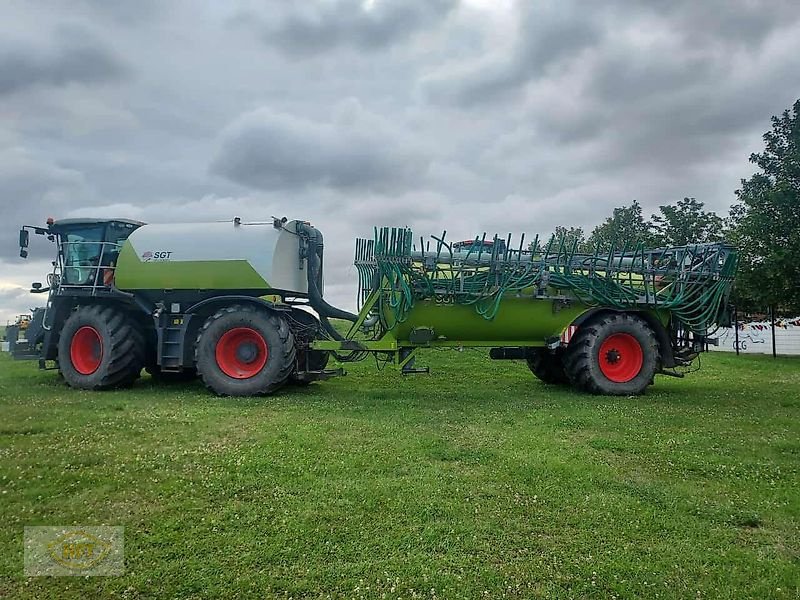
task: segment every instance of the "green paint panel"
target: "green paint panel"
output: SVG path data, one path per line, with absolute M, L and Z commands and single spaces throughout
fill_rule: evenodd
M 154 261 L 144 262 L 138 257 L 128 241 L 121 250 L 116 271 L 115 280 L 116 286 L 121 290 L 154 289 L 256 289 L 268 290 L 270 286 L 254 269 L 247 260 L 193 261 Z
M 401 347 L 513 347 L 517 346 L 542 347 L 549 338 L 558 337 L 577 319 L 592 308 L 576 301 L 570 306 L 553 310 L 554 303 L 553 299 L 511 298 L 506 297 L 494 319 L 488 321 L 468 305 L 438 304 L 432 301 L 418 300 L 408 314 L 407 320 L 390 328 L 381 339 L 372 341 L 358 340 L 367 351 L 392 352 Z M 436 338 L 425 344 L 415 344 L 409 341 L 410 332 L 417 327 L 432 327 Z M 312 344 L 315 349 L 341 351 L 346 349 L 343 342 L 330 340 L 317 340 Z M 643 312 L 653 315 L 666 326 L 669 321 L 669 311 L 648 310 Z M 373 303 L 374 297 L 362 309 L 360 317 L 365 317 Z M 385 315 L 390 318 L 394 313 L 384 306 Z M 352 330 L 348 337 L 354 335 Z
M 543 342 L 546 338 L 557 336 L 578 317 L 590 308 L 586 305 L 576 302 L 567 307 L 560 306 L 558 310 L 554 310 L 554 300 L 523 298 L 511 298 L 505 297 L 495 317 L 489 321 L 476 312 L 472 305 L 441 304 L 428 300 L 417 300 L 403 323 L 399 323 L 391 329 L 398 341 L 408 341 L 411 330 L 416 327 L 432 327 L 437 339 L 444 337 L 446 341 L 469 341 L 473 342 L 501 340 Z M 394 314 L 387 310 L 385 316 L 390 320 Z

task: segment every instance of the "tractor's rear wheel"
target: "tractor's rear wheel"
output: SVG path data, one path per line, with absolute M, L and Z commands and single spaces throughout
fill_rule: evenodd
M 284 318 L 276 314 L 250 306 L 231 306 L 223 309 L 209 317 L 199 332 L 195 348 L 195 358 L 198 373 L 207 387 L 219 395 L 232 396 L 247 396 L 272 394 L 284 384 L 295 366 L 295 345 L 293 336 L 288 324 Z
M 72 387 L 93 390 L 120 387 L 132 384 L 139 376 L 144 363 L 145 345 L 143 334 L 135 323 L 123 312 L 113 307 L 96 305 L 79 307 L 66 321 L 61 331 L 58 346 L 58 361 L 60 370 L 67 383 Z
M 570 383 L 564 369 L 563 359 L 564 355 L 563 350 L 559 349 L 554 352 L 551 352 L 543 348 L 531 348 L 528 352 L 528 356 L 526 361 L 529 368 L 534 375 L 543 382 L 547 384 L 563 384 Z
M 654 333 L 648 324 L 638 316 L 626 313 L 605 314 L 582 324 L 570 341 L 565 354 L 565 371 L 573 386 L 589 393 L 607 395 L 635 395 L 643 393 L 647 386 L 651 384 L 660 364 L 659 346 Z

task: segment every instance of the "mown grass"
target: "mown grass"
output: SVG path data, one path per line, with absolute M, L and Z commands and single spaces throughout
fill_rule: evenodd
M 131 390 L 92 394 L 68 389 L 52 373 L 0 356 L 0 510 L 0 595 L 12 598 L 242 598 L 246 597 L 463 598 L 576 598 L 800 598 L 800 360 L 704 355 L 702 370 L 683 380 L 660 378 L 644 398 L 594 398 L 539 384 L 521 363 L 489 361 L 481 351 L 425 354 L 433 374 L 405 378 L 367 363 L 350 367 L 348 376 L 306 388 L 289 388 L 273 398 L 239 400 L 213 397 L 198 384 L 158 386 L 147 377 Z M 108 524 L 125 526 L 126 575 L 119 577 L 73 578 L 24 578 L 22 544 L 24 525 Z

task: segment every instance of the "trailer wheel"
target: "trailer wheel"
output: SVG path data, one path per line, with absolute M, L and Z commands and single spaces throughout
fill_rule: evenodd
M 597 319 L 581 325 L 567 347 L 565 358 L 565 371 L 572 385 L 580 390 L 595 394 L 612 395 L 640 395 L 652 381 L 659 367 L 660 356 L 658 343 L 654 333 L 647 323 L 635 315 L 624 313 L 602 315 Z
M 563 351 L 559 349 L 552 353 L 543 348 L 531 348 L 528 352 L 528 356 L 526 360 L 528 367 L 535 376 L 543 382 L 547 384 L 561 384 L 570 383 L 564 369 L 563 359 L 564 355 Z
M 95 390 L 126 386 L 132 384 L 139 376 L 144 363 L 145 346 L 144 337 L 139 329 L 124 312 L 109 306 L 81 306 L 67 319 L 61 331 L 58 346 L 58 359 L 60 371 L 68 384 L 75 388 Z
M 278 315 L 249 306 L 231 306 L 220 310 L 206 320 L 198 335 L 195 348 L 195 358 L 198 373 L 207 387 L 219 395 L 232 396 L 268 395 L 274 392 L 284 384 L 294 368 L 295 352 L 294 338 L 286 320 Z

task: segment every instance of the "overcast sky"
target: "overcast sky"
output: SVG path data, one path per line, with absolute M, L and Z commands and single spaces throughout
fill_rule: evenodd
M 353 237 L 370 234 L 373 225 L 410 225 L 419 235 L 448 231 L 458 238 L 483 232 L 547 234 L 557 225 L 593 227 L 619 205 L 638 199 L 649 213 L 689 195 L 725 214 L 741 178 L 754 172 L 746 158 L 759 148 L 770 119 L 800 97 L 800 12 L 795 1 L 709 0 L 589 1 L 431 0 L 204 2 L 197 1 L 5 0 L 0 15 L 0 323 L 38 302 L 26 292 L 29 282 L 43 279 L 53 250 L 39 238 L 27 262 L 17 258 L 17 230 L 22 223 L 41 224 L 47 217 L 102 216 L 169 222 L 232 218 L 259 220 L 275 215 L 311 220 L 326 236 L 326 296 L 346 308 L 354 305 Z

